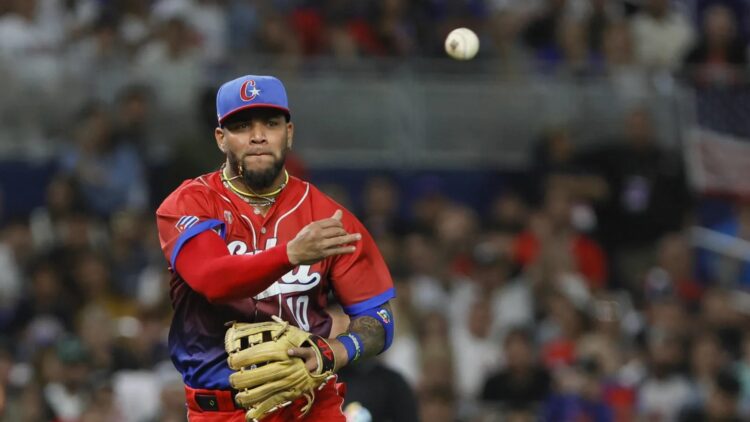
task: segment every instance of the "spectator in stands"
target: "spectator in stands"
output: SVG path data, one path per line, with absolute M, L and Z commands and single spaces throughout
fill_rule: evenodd
M 512 191 L 507 191 L 494 196 L 490 202 L 489 213 L 485 222 L 485 226 L 500 235 L 504 235 L 513 236 L 524 230 L 527 224 L 527 217 L 529 213 L 528 205 L 522 196 L 517 193 Z
M 692 384 L 693 392 L 693 397 L 691 402 L 700 407 L 708 403 L 714 383 L 721 370 L 727 366 L 730 357 L 723 348 L 717 335 L 710 332 L 701 332 L 694 335 L 690 349 L 690 380 Z
M 530 332 L 524 329 L 517 328 L 510 331 L 503 340 L 504 367 L 499 371 L 488 373 L 480 398 L 488 405 L 494 407 L 499 406 L 504 409 L 534 409 L 546 399 L 551 389 L 551 379 L 547 370 L 540 364 L 539 357 L 535 350 Z
M 77 179 L 72 175 L 56 174 L 50 181 L 46 188 L 44 205 L 33 210 L 30 219 L 30 228 L 33 241 L 37 252 L 48 252 L 60 243 L 63 236 L 63 223 L 66 218 L 85 211 L 86 205 L 77 183 Z
M 571 211 L 572 203 L 570 194 L 562 189 L 547 189 L 546 193 L 544 210 L 531 217 L 529 229 L 516 237 L 514 245 L 513 258 L 521 266 L 542 277 L 547 277 L 538 272 L 548 265 L 552 265 L 549 281 L 554 284 L 556 278 L 565 273 L 578 274 L 583 277 L 587 286 L 593 289 L 603 288 L 607 282 L 607 263 L 604 253 L 596 241 L 576 231 L 571 224 Z
M 272 12 L 268 12 L 264 17 L 260 24 L 258 29 L 256 49 L 259 53 L 265 54 L 283 61 L 287 66 L 293 68 L 300 58 L 302 47 L 296 37 L 290 37 L 289 34 L 290 29 L 287 22 L 286 16 Z
M 88 352 L 80 341 L 74 337 L 67 337 L 60 340 L 55 346 L 54 353 L 50 358 L 49 365 L 57 365 L 57 368 L 49 368 L 51 379 L 44 386 L 43 394 L 46 405 L 51 409 L 56 419 L 65 421 L 70 420 L 76 420 L 82 416 L 90 400 L 90 393 L 89 384 L 92 375 Z
M 514 327 L 527 325 L 533 322 L 535 308 L 534 299 L 532 295 L 532 286 L 522 277 L 512 277 L 513 266 L 508 252 L 491 240 L 486 240 L 479 243 L 474 247 L 472 271 L 469 277 L 459 277 L 455 281 L 450 292 L 450 304 L 451 318 L 455 323 L 467 325 L 477 302 L 486 299 L 490 308 L 489 334 L 495 341 L 503 336 Z
M 604 49 L 606 33 L 611 26 L 623 19 L 624 11 L 622 3 L 603 0 L 588 0 L 588 10 L 583 18 L 589 50 L 597 57 L 601 57 Z
M 742 335 L 746 327 L 748 310 L 740 298 L 741 290 L 735 290 L 717 287 L 710 287 L 704 294 L 699 312 L 702 328 L 711 331 L 717 335 L 723 348 L 735 357 L 741 349 Z
M 492 303 L 487 296 L 477 295 L 468 310 L 468 314 L 462 318 L 452 318 L 450 327 L 452 348 L 458 352 L 453 355 L 453 366 L 456 370 L 453 378 L 456 384 L 456 392 L 463 400 L 470 400 L 478 396 L 487 373 L 494 371 L 499 367 L 501 357 L 497 345 L 497 340 L 492 334 L 493 322 Z M 464 363 L 473 362 L 470 366 Z
M 731 9 L 720 3 L 713 5 L 704 11 L 702 29 L 697 44 L 690 50 L 685 59 L 686 70 L 692 82 L 700 86 L 720 86 L 735 85 L 747 82 L 743 67 L 747 64 L 747 47 L 740 37 L 737 28 L 736 18 Z
M 696 278 L 693 253 L 686 236 L 680 233 L 671 233 L 662 237 L 657 244 L 656 259 L 656 265 L 647 272 L 644 281 L 644 297 L 651 300 L 661 297 L 677 297 L 687 305 L 689 310 L 694 310 L 699 303 L 704 289 L 703 283 Z
M 482 45 L 483 53 L 497 60 L 498 67 L 497 72 L 501 77 L 511 80 L 521 79 L 524 75 L 529 57 L 529 53 L 523 44 L 520 35 L 524 28 L 525 20 L 524 16 L 516 10 L 518 8 L 505 3 L 501 3 L 496 5 L 493 13 L 488 17 L 487 26 L 487 37 L 488 43 Z
M 181 128 L 192 119 L 195 105 L 198 99 L 203 75 L 203 63 L 197 47 L 196 33 L 182 15 L 177 14 L 164 18 L 158 28 L 158 36 L 143 47 L 135 58 L 135 72 L 139 81 L 152 89 L 158 101 L 157 108 L 167 120 L 165 124 L 174 123 L 173 127 Z
M 153 123 L 151 119 L 154 115 L 152 91 L 143 85 L 128 85 L 119 91 L 115 102 L 114 119 L 114 137 L 120 141 L 132 145 L 137 151 L 150 164 L 163 158 L 168 151 L 164 151 L 166 144 L 153 140 Z
M 121 38 L 129 52 L 131 58 L 140 47 L 146 43 L 151 35 L 151 28 L 150 24 L 151 16 L 151 7 L 149 0 L 121 0 L 119 8 L 120 14 L 118 29 Z
M 418 394 L 419 404 L 419 412 L 423 421 L 440 422 L 454 422 L 457 417 L 457 401 L 450 389 L 442 388 L 433 388 L 422 391 Z
M 545 420 L 555 420 L 566 421 L 587 420 L 599 422 L 609 422 L 614 421 L 614 415 L 612 409 L 605 403 L 600 379 L 601 375 L 597 362 L 593 360 L 579 360 L 572 366 L 560 369 L 555 373 L 556 379 L 556 391 L 545 402 L 543 416 Z
M 383 54 L 390 56 L 397 56 L 405 57 L 417 51 L 416 29 L 414 21 L 413 10 L 415 7 L 414 3 L 404 0 L 386 0 L 377 3 L 373 26 L 375 35 L 382 46 Z
M 553 370 L 574 364 L 577 358 L 577 350 L 578 344 L 588 331 L 590 320 L 588 312 L 592 298 L 578 280 L 568 279 L 556 286 L 548 289 L 538 297 L 541 316 L 536 332 L 537 340 L 541 348 L 541 358 L 544 364 L 548 369 Z
M 419 328 L 419 338 L 421 354 L 421 377 L 418 383 L 417 389 L 420 393 L 425 391 L 442 390 L 450 391 L 451 395 L 454 395 L 457 387 L 452 377 L 446 377 L 445 374 L 453 374 L 453 351 L 449 336 L 449 324 L 445 316 L 437 312 L 430 312 L 422 315 L 422 323 Z
M 638 63 L 650 69 L 671 71 L 678 68 L 686 52 L 693 43 L 694 31 L 688 20 L 678 11 L 674 8 L 670 0 L 646 0 L 645 8 L 633 17 L 631 22 L 634 41 L 635 55 Z
M 135 308 L 132 302 L 116 293 L 114 289 L 115 284 L 112 280 L 112 269 L 105 257 L 98 253 L 92 251 L 81 254 L 73 264 L 76 287 L 82 296 L 84 305 L 95 305 L 104 309 L 109 317 L 115 318 L 134 314 Z
M 63 154 L 60 161 L 61 170 L 66 174 L 74 176 L 89 207 L 101 216 L 107 216 L 119 209 L 144 210 L 147 205 L 148 193 L 145 181 L 143 164 L 132 145 L 115 141 L 114 136 L 112 119 L 106 108 L 99 104 L 91 104 L 84 108 L 80 115 L 78 126 L 74 128 L 74 146 Z
M 90 74 L 82 84 L 81 89 L 87 90 L 94 99 L 110 103 L 120 90 L 127 82 L 131 76 L 129 70 L 130 54 L 118 30 L 118 17 L 111 13 L 102 13 L 83 37 L 73 42 L 65 57 L 67 70 L 71 74 Z M 90 70 L 96 68 L 96 73 Z
M 528 24 L 524 30 L 522 36 L 525 44 L 535 52 L 538 56 L 542 56 L 548 52 L 558 47 L 558 36 L 560 29 L 564 22 L 567 0 L 546 0 L 542 9 Z
M 648 361 L 648 375 L 643 381 L 638 392 L 638 409 L 640 417 L 653 420 L 675 421 L 681 410 L 689 404 L 692 399 L 690 385 L 680 370 L 684 362 L 684 356 L 680 339 L 672 334 L 661 332 L 656 329 L 651 329 L 647 339 Z
M 113 268 L 114 286 L 117 293 L 129 298 L 135 298 L 139 288 L 139 279 L 143 271 L 149 264 L 149 255 L 145 240 L 149 233 L 142 231 L 148 227 L 143 216 L 132 212 L 123 211 L 113 215 L 110 220 L 110 264 Z
M 2 332 L 11 335 L 20 337 L 27 327 L 31 326 L 36 321 L 46 320 L 55 323 L 69 330 L 73 327 L 74 310 L 73 306 L 75 302 L 61 275 L 51 263 L 41 260 L 33 265 L 29 276 L 31 285 L 26 295 L 17 302 L 10 321 L 4 321 L 8 324 L 2 327 Z
M 184 401 L 184 385 L 180 379 L 166 378 L 168 379 L 161 378 L 160 404 L 158 412 L 156 416 L 148 420 L 148 422 L 183 422 L 185 418 Z
M 594 301 L 593 312 L 594 329 L 590 331 L 577 342 L 576 353 L 577 359 L 587 362 L 593 362 L 599 370 L 599 377 L 601 388 L 601 399 L 613 412 L 614 420 L 621 421 L 635 420 L 636 397 L 637 385 L 627 375 L 623 368 L 633 352 L 631 344 L 626 332 L 620 329 L 622 322 L 617 314 L 622 312 L 618 303 L 611 299 L 598 299 Z
M 674 297 L 661 298 L 653 299 L 647 303 L 644 309 L 644 315 L 646 319 L 645 330 L 650 331 L 681 339 L 690 335 L 691 331 L 694 327 L 684 304 Z
M 479 218 L 476 212 L 468 207 L 455 205 L 447 208 L 439 213 L 434 228 L 440 254 L 448 266 L 449 273 L 458 276 L 465 276 L 471 272 L 471 257 L 473 245 L 476 241 L 479 231 Z
M 22 80 L 33 83 L 46 82 L 41 85 L 53 84 L 60 81 L 59 62 L 59 56 L 54 54 L 55 50 L 62 45 L 64 37 L 62 16 L 56 16 L 45 13 L 50 10 L 44 3 L 37 0 L 10 0 L 8 10 L 0 18 L 0 57 L 10 61 L 17 74 Z
M 569 193 L 574 201 L 586 203 L 592 203 L 604 200 L 608 194 L 608 187 L 604 179 L 593 173 L 580 162 L 579 154 L 573 140 L 573 136 L 570 128 L 564 125 L 548 127 L 542 135 L 534 148 L 531 175 L 534 182 L 533 195 L 536 200 L 543 201 L 545 192 L 549 190 L 563 190 Z
M 655 242 L 667 232 L 679 230 L 691 210 L 691 198 L 684 175 L 681 157 L 664 149 L 657 143 L 654 125 L 648 109 L 637 107 L 629 111 L 625 120 L 625 140 L 599 148 L 584 154 L 582 160 L 590 171 L 601 176 L 607 183 L 608 198 L 598 206 L 599 234 L 605 248 L 609 252 L 615 272 L 621 278 L 618 284 L 635 292 L 639 291 L 646 271 L 653 262 Z
M 404 237 L 403 245 L 407 274 L 409 275 L 408 282 L 412 307 L 419 312 L 424 313 L 437 310 L 443 311 L 449 308 L 449 295 L 451 280 L 446 263 L 442 259 L 433 239 L 427 236 L 419 234 L 411 234 Z
M 695 109 L 698 125 L 710 130 L 746 138 L 750 135 L 750 121 L 747 117 L 746 104 L 750 85 L 746 69 L 747 59 L 746 30 L 743 37 L 738 27 L 741 21 L 746 19 L 748 8 L 747 2 L 738 2 L 729 0 L 718 2 L 699 1 L 699 10 L 703 19 L 701 36 L 697 44 L 685 59 L 685 65 L 682 73 L 688 83 L 692 84 L 697 90 Z
M 417 398 L 415 393 L 401 374 L 385 366 L 377 360 L 369 360 L 356 365 L 350 365 L 339 372 L 339 377 L 347 386 L 347 392 L 343 408 L 348 420 L 356 421 L 363 420 L 397 422 L 411 422 L 419 420 Z M 369 413 L 370 419 L 363 417 L 364 413 Z
M 614 22 L 607 26 L 603 35 L 603 44 L 602 48 L 604 72 L 619 98 L 626 100 L 640 100 L 648 96 L 650 88 L 646 70 L 637 63 L 634 50 L 634 42 L 630 25 L 625 20 Z
M 738 409 L 738 404 L 741 387 L 734 373 L 727 371 L 723 371 L 716 375 L 711 386 L 709 396 L 705 405 L 696 408 L 692 407 L 679 416 L 679 422 L 719 421 L 726 422 L 738 422 L 745 419 L 741 419 Z
M 361 218 L 364 224 L 376 240 L 387 235 L 403 235 L 407 230 L 407 224 L 400 215 L 399 205 L 401 204 L 400 192 L 398 187 L 394 181 L 384 176 L 382 177 L 372 177 L 365 183 L 362 200 L 363 212 Z
M 99 380 L 91 387 L 91 398 L 79 420 L 83 422 L 113 421 L 125 419 L 126 409 L 122 409 L 119 404 L 115 399 L 110 379 Z

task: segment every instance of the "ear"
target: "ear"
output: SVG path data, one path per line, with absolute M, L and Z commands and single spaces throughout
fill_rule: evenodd
M 292 122 L 288 122 L 287 125 L 288 134 L 287 135 L 287 149 L 291 149 L 293 144 L 294 130 L 294 126 Z
M 217 146 L 222 152 L 222 153 L 226 153 L 226 140 L 225 138 L 223 129 L 220 127 L 216 127 L 214 133 Z

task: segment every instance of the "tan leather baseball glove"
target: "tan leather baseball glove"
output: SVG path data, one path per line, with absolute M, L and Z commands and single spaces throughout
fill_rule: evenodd
M 322 387 L 328 378 L 332 376 L 335 365 L 333 351 L 325 339 L 302 330 L 274 316 L 273 321 L 256 323 L 244 323 L 232 322 L 225 335 L 225 348 L 228 354 L 228 365 L 234 371 L 229 378 L 231 386 L 238 391 L 236 395 L 236 403 L 247 410 L 246 417 L 247 422 L 260 420 L 263 416 L 289 404 L 300 396 L 306 397 L 307 403 L 303 409 L 303 415 L 309 411 L 315 399 L 315 391 Z M 315 352 L 318 362 L 317 369 L 312 373 L 305 368 L 305 363 L 301 358 L 288 356 L 287 351 L 296 347 L 311 347 Z

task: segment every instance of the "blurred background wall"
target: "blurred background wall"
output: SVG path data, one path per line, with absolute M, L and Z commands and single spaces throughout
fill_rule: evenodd
M 635 421 L 743 420 L 750 417 L 750 201 L 750 75 L 747 62 L 750 4 L 739 0 L 0 0 L 0 421 L 184 421 L 182 382 L 169 361 L 165 343 L 170 315 L 167 266 L 156 237 L 153 210 L 181 181 L 218 168 L 223 158 L 213 141 L 216 89 L 223 81 L 245 74 L 274 74 L 286 82 L 296 133 L 289 172 L 312 181 L 358 215 L 377 240 L 397 283 L 395 343 L 376 363 L 348 369 L 341 377 L 351 382 L 350 415 L 369 420 L 409 420 L 386 412 L 395 395 L 420 412 L 422 421 Z M 459 25 L 476 31 L 481 41 L 479 56 L 460 63 L 444 57 L 444 35 Z

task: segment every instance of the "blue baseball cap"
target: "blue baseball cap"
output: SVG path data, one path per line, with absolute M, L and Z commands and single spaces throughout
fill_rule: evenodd
M 225 83 L 218 89 L 216 101 L 218 123 L 221 125 L 228 117 L 240 111 L 252 108 L 269 108 L 278 109 L 284 112 L 288 119 L 290 118 L 287 96 L 284 86 L 280 80 L 271 76 L 246 75 Z

